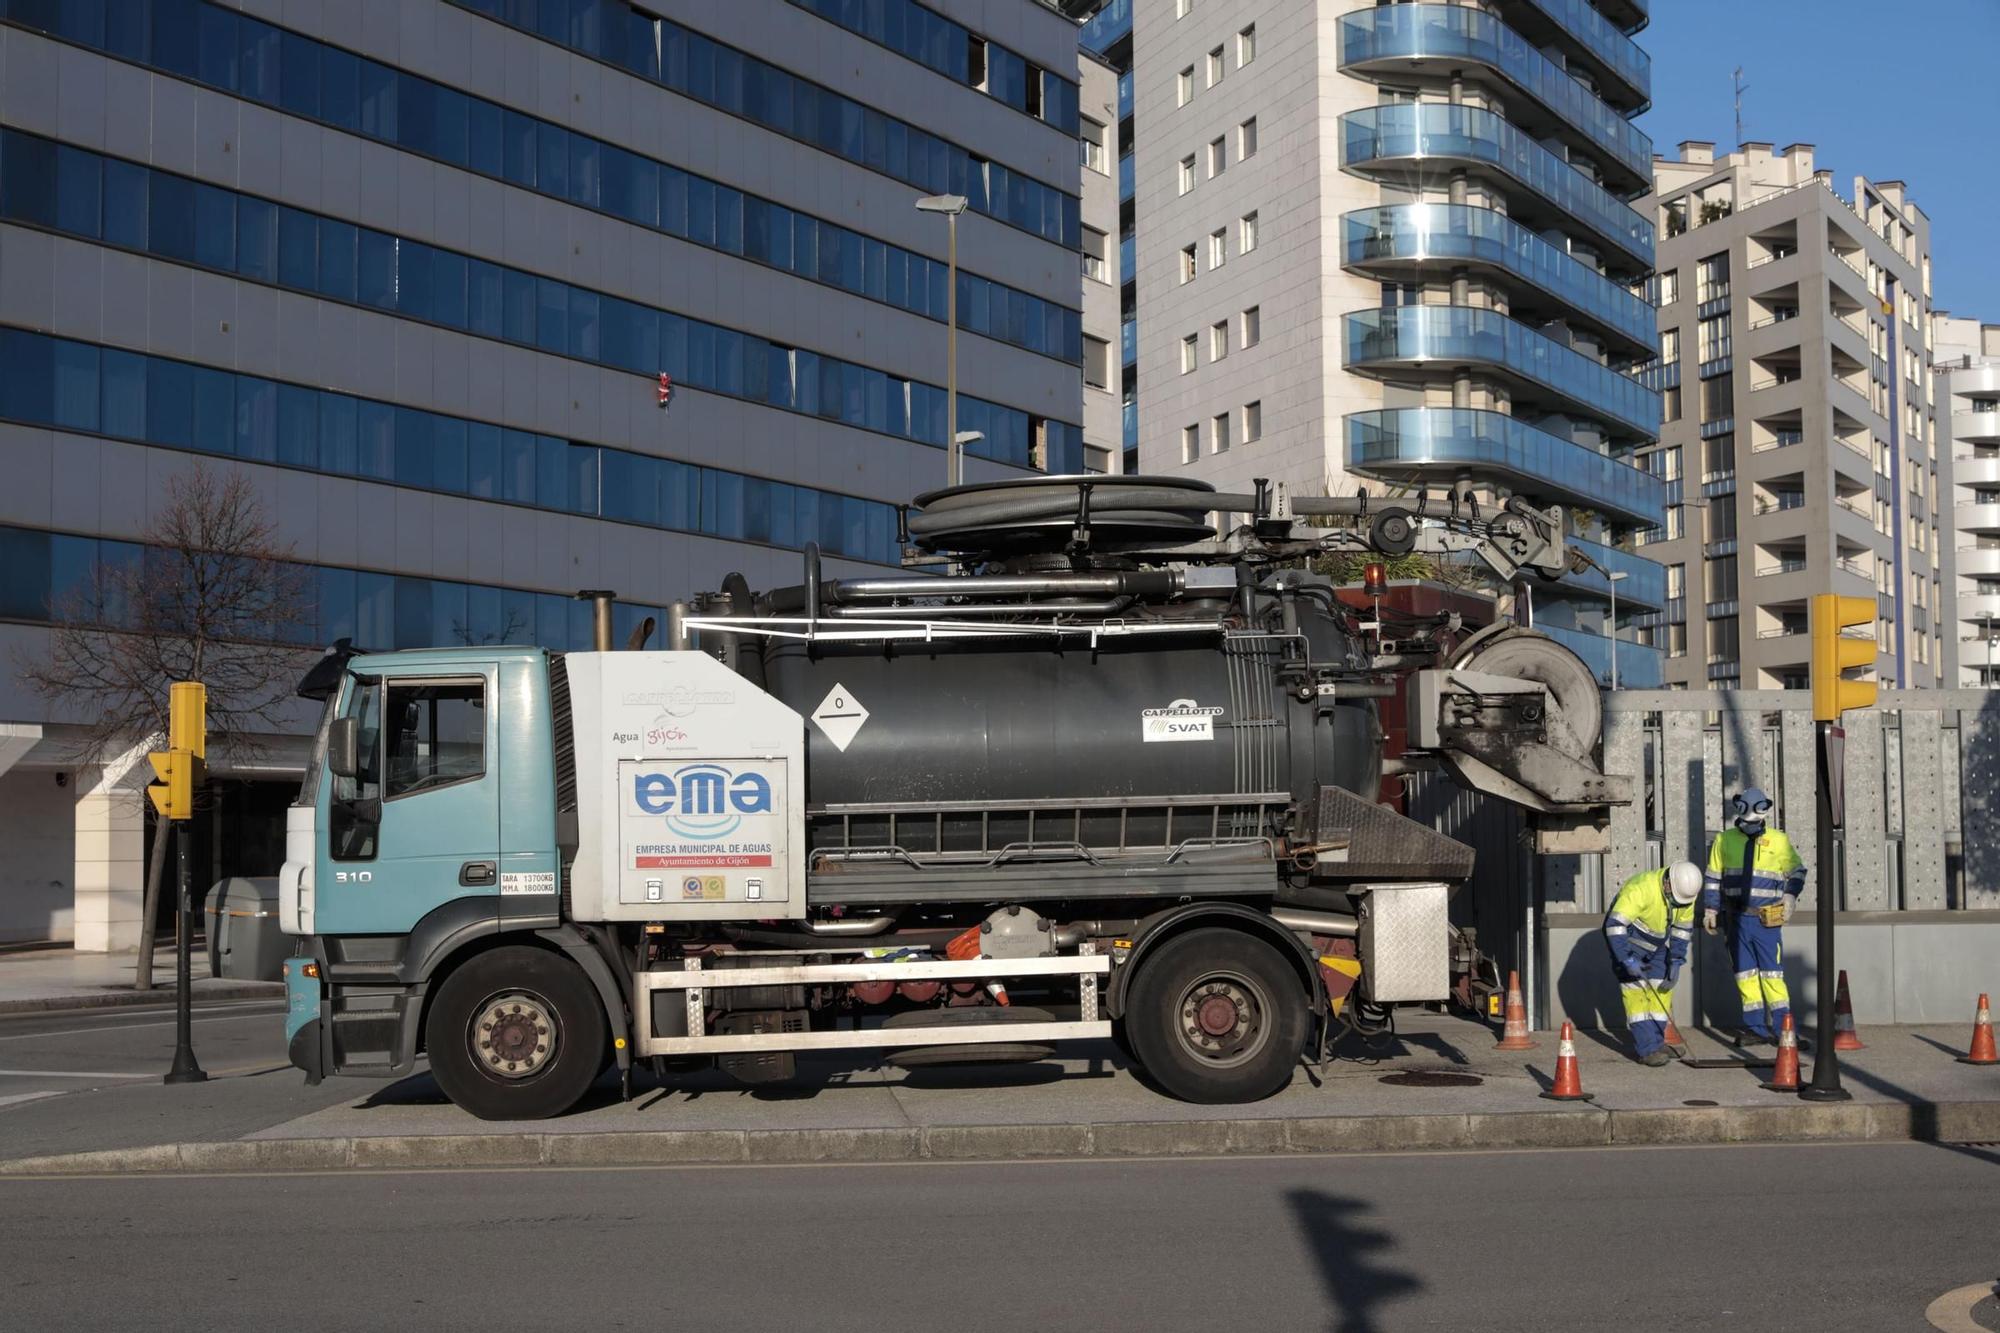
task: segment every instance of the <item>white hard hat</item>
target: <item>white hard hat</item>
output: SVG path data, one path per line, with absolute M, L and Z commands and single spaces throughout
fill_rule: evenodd
M 1703 882 L 1702 872 L 1691 862 L 1681 861 L 1670 866 L 1667 877 L 1667 884 L 1670 895 L 1678 906 L 1687 906 L 1693 904 L 1699 895 Z

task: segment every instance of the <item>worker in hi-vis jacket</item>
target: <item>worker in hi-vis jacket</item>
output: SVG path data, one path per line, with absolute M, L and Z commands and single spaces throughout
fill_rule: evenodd
M 1704 883 L 1701 871 L 1692 862 L 1679 862 L 1670 867 L 1643 871 L 1624 882 L 1605 918 L 1603 931 L 1620 984 L 1625 1016 L 1639 1060 L 1650 1067 L 1664 1066 L 1675 1057 L 1666 1044 L 1672 989 L 1688 957 L 1692 940 L 1695 903 Z
M 1806 868 L 1786 834 L 1766 825 L 1772 802 L 1763 791 L 1752 786 L 1734 798 L 1735 823 L 1716 837 L 1711 847 L 1701 900 L 1703 930 L 1715 935 L 1720 918 L 1730 946 L 1745 1029 L 1743 1044 L 1773 1044 L 1789 1010 L 1789 994 L 1783 971 L 1781 932 L 1793 913 L 1806 879 Z

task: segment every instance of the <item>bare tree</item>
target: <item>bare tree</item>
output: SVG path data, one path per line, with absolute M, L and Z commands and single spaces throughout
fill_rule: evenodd
M 59 592 L 51 608 L 54 630 L 44 655 L 18 664 L 28 686 L 85 727 L 78 764 L 97 765 L 165 733 L 169 712 L 169 686 L 180 679 L 205 683 L 210 755 L 251 756 L 259 747 L 258 734 L 280 726 L 312 635 L 315 606 L 310 572 L 296 563 L 246 477 L 197 466 L 172 478 L 136 558 L 98 561 L 80 586 Z M 154 915 L 167 838 L 156 836 L 147 882 L 136 983 L 150 986 Z

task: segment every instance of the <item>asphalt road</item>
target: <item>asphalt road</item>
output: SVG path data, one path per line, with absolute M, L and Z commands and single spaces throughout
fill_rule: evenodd
M 1901 1330 L 1930 1328 L 1922 1312 L 1941 1294 L 2000 1276 L 1994 1233 L 2000 1152 L 1898 1144 L 1063 1163 L 419 1173 L 0 1181 L 0 1305 L 16 1328 L 311 1327 L 821 1329 L 885 1328 L 1230 1330 L 1587 1329 Z M 2000 1329 L 1987 1300 L 1979 1323 Z
M 329 1105 L 356 1092 L 354 1086 L 330 1080 L 319 1089 L 306 1089 L 284 1053 L 282 1001 L 220 1001 L 194 1007 L 193 1039 L 197 1057 L 213 1081 L 197 1087 L 162 1088 L 161 1079 L 171 1063 L 175 1043 L 174 1008 L 145 1006 L 0 1016 L 0 1158 L 184 1140 L 236 1137 Z

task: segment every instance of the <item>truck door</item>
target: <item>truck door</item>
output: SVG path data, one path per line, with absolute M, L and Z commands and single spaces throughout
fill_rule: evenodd
M 498 911 L 499 781 L 495 708 L 497 665 L 481 663 L 439 674 L 366 676 L 353 681 L 342 714 L 355 720 L 355 772 L 326 784 L 327 850 L 316 869 L 319 934 L 336 935 L 407 932 L 431 910 L 455 899 L 491 897 Z

